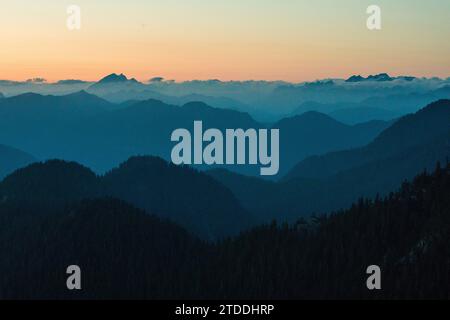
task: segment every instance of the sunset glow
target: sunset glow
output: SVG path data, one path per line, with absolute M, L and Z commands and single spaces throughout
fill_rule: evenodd
M 450 2 L 446 0 L 419 1 L 403 0 L 394 1 L 378 0 L 377 4 L 382 8 L 383 28 L 379 31 L 369 31 L 366 27 L 366 9 L 373 1 L 361 0 L 345 0 L 345 5 L 337 7 L 334 0 L 307 1 L 299 0 L 219 0 L 169 0 L 129 0 L 126 7 L 120 5 L 122 1 L 90 0 L 62 1 L 52 0 L 38 1 L 17 0 L 2 2 L 0 13 L 1 48 L 0 53 L 0 79 L 19 80 L 41 77 L 51 81 L 70 78 L 96 80 L 112 72 L 124 73 L 143 81 L 156 76 L 177 80 L 202 79 L 240 80 L 253 79 L 301 81 L 332 77 L 346 77 L 352 74 L 370 74 L 385 72 L 396 75 L 433 76 L 449 77 L 450 73 L 450 43 L 447 36 L 450 32 Z M 66 7 L 71 4 L 78 4 L 82 11 L 82 26 L 80 31 L 69 31 L 66 26 Z

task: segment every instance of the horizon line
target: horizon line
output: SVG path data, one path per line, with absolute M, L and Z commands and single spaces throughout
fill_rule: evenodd
M 44 77 L 34 77 L 26 79 L 0 79 L 0 82 L 11 82 L 19 84 L 26 84 L 45 85 L 60 84 L 61 81 L 77 81 L 85 83 L 96 83 L 108 76 L 114 75 L 119 76 L 123 75 L 129 80 L 133 80 L 133 79 L 142 84 L 161 83 L 182 83 L 198 81 L 201 82 L 208 82 L 213 81 L 225 83 L 236 82 L 265 82 L 272 83 L 281 82 L 294 84 L 311 83 L 322 81 L 347 80 L 353 76 L 360 76 L 366 78 L 370 76 L 374 76 L 386 74 L 393 78 L 412 77 L 417 79 L 430 80 L 435 79 L 446 80 L 450 79 L 450 75 L 446 77 L 436 76 L 421 76 L 410 74 L 403 74 L 393 75 L 387 72 L 383 72 L 370 74 L 358 73 L 352 74 L 346 78 L 340 77 L 314 78 L 314 80 L 294 81 L 280 79 L 276 80 L 249 78 L 239 80 L 235 79 L 224 80 L 217 77 L 207 78 L 194 78 L 187 80 L 167 79 L 162 76 L 152 76 L 146 79 L 138 79 L 134 77 L 129 77 L 122 73 L 116 73 L 114 72 L 98 78 L 98 80 L 88 80 L 72 77 L 63 78 L 55 80 L 48 80 Z M 159 81 L 150 81 L 153 79 L 159 79 Z

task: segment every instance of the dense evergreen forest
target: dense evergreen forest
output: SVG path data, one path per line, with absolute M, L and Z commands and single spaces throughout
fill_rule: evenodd
M 318 215 L 309 220 L 302 219 L 291 225 L 281 225 L 274 222 L 217 242 L 201 240 L 165 218 L 152 215 L 123 201 L 99 194 L 95 196 L 90 188 L 98 182 L 98 178 L 87 171 L 72 178 L 71 184 L 51 179 L 51 171 L 37 170 L 35 179 L 20 180 L 22 170 L 4 180 L 0 188 L 0 298 L 40 299 L 51 298 L 140 298 L 153 299 L 176 298 L 223 298 L 232 299 L 249 298 L 324 299 L 439 298 L 448 299 L 450 294 L 450 166 L 448 162 L 443 168 L 438 165 L 432 173 L 422 173 L 409 183 L 405 182 L 398 192 L 371 200 L 362 199 L 348 209 L 326 215 Z M 82 291 L 69 291 L 66 287 L 66 267 L 73 264 L 80 265 L 82 272 Z M 366 287 L 366 267 L 376 264 L 382 269 L 382 291 L 369 291 Z M 64 170 L 60 162 L 51 162 L 53 169 L 65 178 L 71 170 Z M 39 198 L 23 193 L 25 186 L 39 191 Z M 43 185 L 33 185 L 37 181 Z
M 32 164 L 13 173 L 0 182 L 0 199 L 3 198 L 22 207 L 27 206 L 45 212 L 60 210 L 67 204 L 72 204 L 84 199 L 92 199 L 102 197 L 114 197 L 128 202 L 136 207 L 165 218 L 172 220 L 201 238 L 208 240 L 212 240 L 238 234 L 242 230 L 247 229 L 255 219 L 245 210 L 241 206 L 229 189 L 211 177 L 187 166 L 177 166 L 156 157 L 133 157 L 116 168 L 102 176 L 98 176 L 89 169 L 74 162 L 55 160 Z

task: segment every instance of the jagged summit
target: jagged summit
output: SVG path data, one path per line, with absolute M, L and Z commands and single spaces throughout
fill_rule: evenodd
M 131 82 L 138 83 L 138 81 L 134 78 L 128 79 L 123 73 L 119 74 L 113 73 L 111 74 L 106 76 L 97 82 L 97 84 L 103 84 L 116 83 L 120 83 Z
M 345 81 L 348 82 L 353 82 L 372 81 L 381 81 L 379 82 L 386 81 L 392 81 L 396 79 L 397 78 L 390 77 L 389 74 L 385 73 L 379 73 L 381 74 L 371 75 L 370 75 L 366 78 L 360 75 L 354 75 L 350 77 Z
M 109 74 L 111 75 L 106 76 L 99 81 L 97 82 L 100 83 L 109 83 L 124 82 L 128 81 L 127 77 L 123 74 L 118 75 L 115 73 Z
M 383 82 L 388 81 L 399 80 L 408 81 L 412 81 L 416 79 L 416 77 L 412 76 L 402 76 L 392 77 L 387 73 L 382 73 L 374 75 L 370 75 L 366 78 L 360 75 L 353 75 L 346 80 L 346 82 L 355 82 L 374 81 Z

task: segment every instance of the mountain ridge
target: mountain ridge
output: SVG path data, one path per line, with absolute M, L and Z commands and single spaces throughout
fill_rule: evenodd
M 365 159 L 373 157 L 376 159 L 387 156 L 396 152 L 404 148 L 411 147 L 418 144 L 424 143 L 434 136 L 445 133 L 450 127 L 450 121 L 447 126 L 447 119 L 450 119 L 450 100 L 440 100 L 430 104 L 416 113 L 402 117 L 385 130 L 368 145 L 359 149 L 347 151 L 346 150 L 321 156 L 315 156 L 304 160 L 295 166 L 287 176 L 283 180 L 287 180 L 294 177 L 303 177 L 316 178 L 311 172 L 319 172 L 323 169 L 312 169 L 312 167 L 330 168 L 330 163 L 338 161 L 344 169 L 359 163 Z M 330 172 L 335 173 L 342 169 L 338 166 Z M 349 160 L 348 155 L 354 155 L 350 158 L 354 160 Z
M 102 197 L 112 197 L 125 201 L 145 211 L 176 222 L 199 237 L 213 241 L 232 235 L 236 235 L 243 229 L 255 223 L 255 218 L 243 209 L 231 191 L 210 176 L 186 166 L 176 166 L 157 157 L 141 156 L 131 158 L 103 175 L 97 175 L 90 169 L 77 163 L 60 160 L 51 160 L 35 163 L 15 171 L 0 182 L 0 199 L 7 203 L 36 208 L 46 212 L 53 212 L 84 199 L 92 199 Z M 198 197 L 199 192 L 202 196 Z
M 0 183 L 3 179 L 3 178 L 17 169 L 25 166 L 37 160 L 32 156 L 32 155 L 18 149 L 0 144 Z

